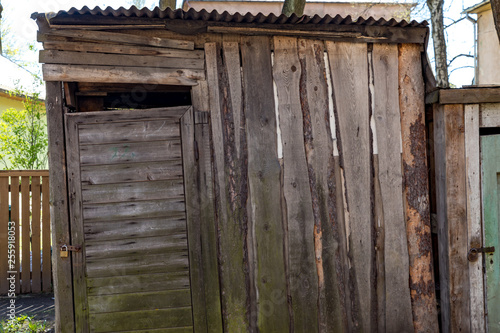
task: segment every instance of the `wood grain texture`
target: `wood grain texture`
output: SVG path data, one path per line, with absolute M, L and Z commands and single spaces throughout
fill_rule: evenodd
M 301 67 L 300 88 L 300 102 L 302 107 L 303 121 L 303 128 L 308 175 L 308 180 L 311 193 L 314 219 L 314 230 L 315 252 L 319 293 L 319 327 L 321 332 L 328 332 L 332 331 L 341 332 L 347 330 L 347 316 L 345 299 L 346 281 L 344 281 L 344 263 L 347 262 L 345 243 L 341 238 L 336 209 L 336 186 L 334 170 L 333 139 L 331 131 L 328 89 L 324 55 L 324 43 L 303 39 L 298 40 L 298 53 Z
M 245 109 L 248 150 L 248 178 L 250 209 L 250 214 L 249 224 L 254 234 L 255 259 L 257 263 L 255 274 L 256 287 L 259 297 L 257 304 L 257 326 L 260 331 L 288 331 L 290 322 L 286 297 L 286 283 L 283 244 L 282 213 L 280 207 L 280 165 L 278 160 L 277 151 L 276 119 L 275 112 L 272 76 L 271 53 L 268 37 L 243 37 L 241 47 L 243 79 L 244 111 Z M 256 82 L 260 82 L 258 90 L 252 85 Z
M 409 274 L 408 251 L 402 193 L 402 167 L 400 139 L 401 135 L 401 123 L 399 109 L 398 82 L 398 50 L 396 45 L 380 44 L 374 44 L 372 54 L 374 91 L 373 95 L 374 101 L 373 117 L 375 121 L 376 135 L 373 139 L 377 141 L 378 155 L 378 178 L 381 193 L 382 207 L 377 207 L 383 212 L 384 234 L 385 305 L 386 317 L 386 330 L 390 332 L 407 332 L 413 330 L 413 324 L 409 282 Z
M 61 245 L 70 243 L 68 211 L 66 163 L 64 129 L 62 90 L 62 86 L 60 82 L 46 82 L 46 88 L 47 94 L 46 103 L 49 147 L 50 187 L 50 210 L 51 224 L 53 248 L 58 249 Z M 74 332 L 73 296 L 71 266 L 71 262 L 69 258 L 61 258 L 57 250 L 53 252 L 52 263 L 53 280 L 55 299 L 55 330 L 59 332 Z
M 368 95 L 368 81 L 367 48 L 366 44 L 357 44 L 326 42 L 333 84 L 333 89 L 336 99 L 335 109 L 337 113 L 340 138 L 339 150 L 343 163 L 343 169 L 345 180 L 347 210 L 349 215 L 349 254 L 352 266 L 350 270 L 352 299 L 352 309 L 353 327 L 363 331 L 373 331 L 376 326 L 376 304 L 374 267 L 375 261 L 374 244 L 374 229 L 371 198 L 371 156 L 370 129 Z
M 500 103 L 480 103 L 480 114 L 479 127 L 500 127 Z
M 469 248 L 483 246 L 482 235 L 483 231 L 481 217 L 481 196 L 480 173 L 480 154 L 478 149 L 480 145 L 479 128 L 479 104 L 472 104 L 464 106 L 465 132 L 465 153 L 467 180 L 466 184 L 467 198 L 467 206 L 468 244 Z M 475 262 L 469 262 L 469 279 L 471 332 L 481 332 L 485 330 L 484 291 L 484 277 L 482 267 L 482 254 L 479 254 L 479 260 Z
M 283 187 L 285 202 L 288 236 L 288 273 L 293 323 L 293 329 L 298 332 L 318 331 L 318 275 L 316 271 L 314 237 L 314 224 L 313 205 L 309 186 L 308 169 L 303 138 L 297 133 L 304 133 L 303 127 L 301 103 L 299 96 L 299 89 L 301 72 L 296 38 L 274 37 L 274 55 L 273 78 L 277 88 L 279 121 L 283 146 L 283 168 L 284 178 Z
M 176 107 L 167 107 L 147 109 L 142 112 L 137 112 L 137 110 L 122 110 L 108 111 L 104 112 L 100 111 L 80 113 L 72 113 L 66 114 L 66 117 L 71 118 L 75 118 L 75 122 L 79 124 L 104 124 L 112 122 L 150 121 L 159 120 L 165 120 L 168 122 L 178 122 L 179 118 L 185 113 L 190 106 L 180 106 Z M 79 86 L 84 90 L 89 89 L 92 91 L 96 90 L 98 91 L 112 89 L 114 85 L 101 85 L 97 83 L 80 83 Z M 117 92 L 123 92 L 123 88 L 118 88 Z M 133 89 L 134 85 L 124 85 Z
M 403 189 L 408 245 L 410 272 L 410 289 L 412 300 L 412 306 L 414 329 L 418 331 L 433 332 L 438 330 L 434 277 L 432 262 L 431 227 L 430 222 L 429 185 L 427 162 L 424 95 L 425 95 L 421 64 L 421 53 L 418 45 L 408 44 L 402 44 L 398 46 L 399 58 L 399 100 L 401 119 L 403 169 L 404 185 Z
M 43 244 L 42 253 L 42 292 L 48 292 L 52 291 L 52 285 L 51 280 L 52 276 L 51 257 L 51 248 L 50 225 L 50 218 L 49 203 L 50 199 L 49 194 L 49 176 L 43 176 L 42 179 L 42 246 Z
M 19 182 L 19 176 L 11 176 L 10 180 L 11 186 L 11 221 L 15 222 L 15 228 L 16 236 L 14 244 L 15 244 L 15 263 L 14 270 L 17 272 L 16 277 L 16 294 L 20 293 L 20 279 L 21 275 L 20 270 L 21 254 L 21 250 L 19 246 L 21 242 L 20 239 L 21 235 L 20 220 L 20 208 L 19 193 L 20 189 Z M 50 256 L 50 250 L 44 254 L 48 256 L 47 260 L 44 256 L 44 261 L 47 261 L 50 268 L 51 257 Z M 48 221 L 49 227 L 44 229 L 44 232 L 48 232 L 50 238 L 50 221 Z M 51 270 L 49 270 L 49 279 L 52 274 Z M 48 197 L 48 182 L 47 185 L 47 190 L 46 192 Z M 49 208 L 47 204 L 47 214 Z
M 32 198 L 31 203 L 31 267 L 32 273 L 31 275 L 32 293 L 37 293 L 41 292 L 41 241 L 41 199 L 40 176 L 33 176 L 31 179 L 31 194 Z
M 157 84 L 192 86 L 196 85 L 198 80 L 205 80 L 204 71 L 200 70 L 181 69 L 162 69 L 150 67 L 131 67 L 109 66 L 60 65 L 55 64 L 44 64 L 42 67 L 44 81 L 53 81 L 58 80 L 63 81 L 82 82 L 119 83 L 134 83 Z
M 14 270 L 9 268 L 8 260 L 4 259 L 8 257 L 9 252 L 8 243 L 8 233 L 7 231 L 10 226 L 9 223 L 9 176 L 2 176 L 0 179 L 0 240 L 1 244 L 0 251 L 0 256 L 4 258 L 0 264 L 0 277 L 2 282 L 0 285 L 0 294 L 7 294 L 9 289 L 9 284 L 11 283 L 6 283 L 8 276 L 10 279 L 10 274 L 8 274 L 8 271 Z M 15 236 L 18 237 L 17 233 Z
M 30 176 L 21 176 L 21 200 L 22 204 L 21 231 L 21 244 L 23 251 L 22 250 L 21 267 L 22 265 L 21 278 L 22 282 L 21 287 L 21 293 L 27 293 L 31 292 L 31 278 L 30 255 L 31 244 L 30 237 L 30 192 L 29 188 L 30 182 Z
M 235 135 L 232 129 L 235 125 L 245 129 L 245 117 L 241 118 L 241 124 L 234 124 L 232 101 L 230 93 L 219 93 L 223 91 L 229 92 L 227 80 L 227 71 L 222 64 L 220 48 L 214 43 L 206 43 L 205 48 L 205 53 L 207 72 L 207 80 L 210 99 L 212 146 L 213 150 L 215 195 L 215 202 L 219 244 L 219 269 L 221 289 L 221 300 L 224 331 L 247 332 L 250 327 L 249 314 L 246 307 L 250 302 L 249 262 L 247 244 L 247 224 L 248 220 L 246 204 L 248 192 L 247 182 L 246 151 L 246 132 L 241 130 L 240 147 L 235 146 L 233 141 L 228 138 Z M 241 157 L 237 159 L 238 151 Z

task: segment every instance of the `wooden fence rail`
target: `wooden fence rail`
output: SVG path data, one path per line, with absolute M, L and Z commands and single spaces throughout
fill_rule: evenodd
M 51 274 L 51 239 L 49 205 L 49 170 L 27 170 L 25 171 L 0 171 L 0 294 L 6 294 L 12 291 L 11 284 L 7 278 L 15 277 L 15 293 L 35 293 L 52 291 Z

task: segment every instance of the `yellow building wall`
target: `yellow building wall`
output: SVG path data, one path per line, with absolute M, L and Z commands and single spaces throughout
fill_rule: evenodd
M 21 100 L 3 96 L 3 95 L 4 94 L 0 95 L 0 113 L 8 109 L 13 108 L 20 110 L 24 109 L 24 107 Z

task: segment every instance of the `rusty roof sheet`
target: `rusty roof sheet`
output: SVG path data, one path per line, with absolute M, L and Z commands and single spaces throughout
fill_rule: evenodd
M 72 8 L 67 11 L 60 11 L 57 13 L 50 13 L 44 14 L 34 13 L 31 18 L 36 18 L 43 15 L 50 20 L 54 19 L 89 15 L 96 16 L 119 17 L 133 17 L 188 20 L 213 22 L 236 23 L 287 24 L 292 24 L 296 25 L 309 24 L 355 25 L 397 27 L 427 27 L 426 20 L 420 23 L 414 20 L 410 22 L 403 20 L 399 21 L 395 19 L 387 20 L 383 18 L 376 20 L 372 17 L 366 18 L 361 17 L 357 18 L 353 18 L 350 16 L 343 17 L 339 15 L 333 17 L 329 15 L 323 16 L 318 15 L 310 16 L 298 16 L 293 14 L 289 17 L 283 14 L 276 16 L 275 14 L 265 15 L 261 13 L 255 15 L 250 13 L 243 14 L 239 13 L 231 14 L 226 11 L 219 13 L 216 11 L 209 12 L 205 10 L 197 11 L 193 9 L 186 11 L 181 9 L 173 10 L 169 8 L 163 11 L 156 7 L 153 11 L 147 8 L 139 9 L 133 6 L 128 9 L 121 7 L 117 9 L 110 7 L 103 9 L 96 7 L 92 10 L 86 6 L 80 9 Z

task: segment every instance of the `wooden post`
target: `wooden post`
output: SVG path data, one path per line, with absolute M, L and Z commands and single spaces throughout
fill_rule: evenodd
M 414 326 L 415 332 L 437 332 L 438 328 L 434 278 L 433 274 L 428 176 L 426 149 L 425 114 L 424 98 L 425 94 L 422 72 L 420 46 L 416 44 L 401 44 L 399 48 L 399 99 L 401 119 L 403 170 L 403 191 L 404 197 L 410 271 L 410 288 Z
M 74 332 L 73 290 L 72 286 L 71 263 L 71 258 L 61 258 L 59 254 L 59 247 L 64 244 L 70 244 L 69 220 L 68 211 L 65 145 L 64 131 L 62 91 L 62 86 L 60 82 L 46 82 L 47 97 L 46 101 L 49 147 L 50 189 L 50 203 L 53 250 L 52 255 L 53 280 L 55 299 L 55 315 L 56 319 L 55 328 L 56 332 Z

